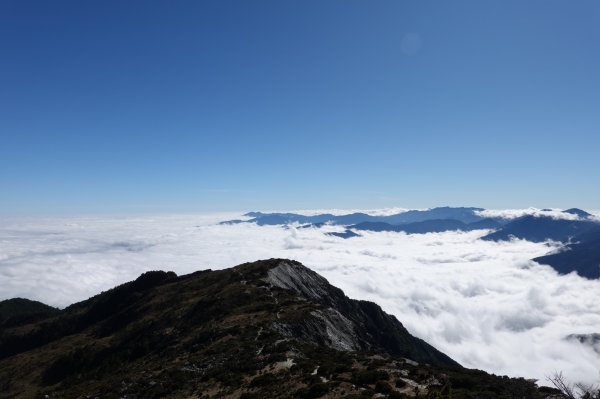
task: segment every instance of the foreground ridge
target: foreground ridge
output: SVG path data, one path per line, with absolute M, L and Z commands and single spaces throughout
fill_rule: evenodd
M 117 398 L 191 397 L 196 398 L 273 398 L 403 397 L 429 395 L 433 397 L 543 398 L 551 393 L 526 380 L 492 376 L 480 371 L 466 369 L 424 341 L 412 336 L 395 317 L 387 314 L 374 303 L 350 299 L 321 276 L 297 262 L 284 259 L 269 259 L 217 271 L 205 270 L 178 277 L 172 272 L 146 272 L 137 279 L 34 321 L 15 322 L 0 331 L 0 398 L 78 398 L 82 397 Z

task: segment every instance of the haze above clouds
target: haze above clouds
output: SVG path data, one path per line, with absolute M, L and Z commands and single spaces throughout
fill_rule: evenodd
M 274 226 L 258 226 L 254 224 L 218 225 L 221 220 L 240 218 L 240 214 L 211 214 L 109 218 L 16 219 L 2 221 L 0 229 L 0 299 L 18 296 L 31 298 L 57 306 L 65 306 L 135 278 L 144 271 L 157 269 L 170 270 L 183 274 L 206 268 L 219 269 L 258 259 L 277 257 L 296 259 L 321 274 L 351 297 L 374 301 L 393 314 L 414 334 L 426 340 L 464 365 L 500 374 L 543 379 L 556 370 L 561 370 L 571 379 L 598 383 L 600 358 L 592 349 L 578 343 L 564 340 L 567 335 L 600 332 L 600 282 L 586 280 L 575 275 L 559 276 L 550 268 L 529 261 L 556 248 L 555 244 L 517 241 L 499 243 L 479 240 L 485 231 L 409 235 L 389 232 L 361 232 L 364 236 L 346 240 L 324 234 L 333 231 L 341 231 L 341 227 L 306 228 Z

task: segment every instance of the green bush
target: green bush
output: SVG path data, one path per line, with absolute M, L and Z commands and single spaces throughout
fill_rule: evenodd
M 380 380 L 386 380 L 390 377 L 387 372 L 378 370 L 360 370 L 362 371 L 357 371 L 353 373 L 353 380 L 356 384 L 360 385 L 373 384 Z
M 411 397 L 401 393 L 394 391 L 392 391 L 388 396 L 389 399 L 406 399 L 411 398 Z
M 277 383 L 277 379 L 273 374 L 269 373 L 258 376 L 250 382 L 250 387 L 260 387 L 269 386 L 273 384 Z
M 329 392 L 329 387 L 327 384 L 319 382 L 319 383 L 314 384 L 307 388 L 304 388 L 298 391 L 297 394 L 298 397 L 304 399 L 315 399 L 321 397 Z
M 398 388 L 403 388 L 408 384 L 402 379 L 397 379 L 395 382 L 395 386 Z
M 378 381 L 377 380 L 375 387 L 375 391 L 379 393 L 388 394 L 392 392 L 393 390 L 391 386 L 385 381 L 380 381 L 382 380 Z

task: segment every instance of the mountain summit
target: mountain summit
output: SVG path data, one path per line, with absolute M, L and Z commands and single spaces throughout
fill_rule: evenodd
M 135 280 L 31 322 L 26 319 L 0 331 L 0 398 L 160 398 L 247 398 L 388 397 L 394 398 L 438 393 L 462 399 L 483 393 L 485 397 L 545 397 L 534 384 L 525 380 L 495 377 L 480 371 L 467 369 L 422 340 L 411 335 L 395 317 L 387 314 L 374 303 L 350 299 L 321 276 L 297 262 L 283 259 L 270 259 L 217 271 L 206 270 L 178 277 L 172 272 L 147 272 Z M 18 315 L 19 309 L 13 305 L 12 313 Z

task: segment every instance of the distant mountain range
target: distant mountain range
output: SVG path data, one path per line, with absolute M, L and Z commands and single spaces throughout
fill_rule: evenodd
M 483 237 L 482 239 L 499 241 L 513 238 L 523 239 L 534 242 L 541 242 L 549 240 L 565 242 L 577 237 L 593 231 L 600 231 L 600 224 L 596 221 L 589 219 L 578 220 L 556 219 L 551 217 L 529 216 L 524 216 L 507 223 L 498 230 Z
M 588 213 L 579 209 L 570 209 L 563 212 L 579 216 L 578 220 L 558 219 L 550 217 L 524 216 L 506 224 L 496 231 L 485 236 L 481 239 L 500 241 L 514 238 L 537 242 L 550 240 L 562 242 L 566 245 L 558 252 L 535 258 L 534 261 L 551 266 L 562 275 L 575 272 L 581 276 L 592 279 L 600 278 L 600 223 Z
M 479 398 L 549 398 L 557 392 L 521 378 L 498 377 L 481 371 L 467 369 L 422 340 L 412 336 L 396 318 L 384 312 L 374 303 L 349 299 L 341 290 L 330 285 L 324 278 L 297 262 L 283 259 L 270 259 L 217 271 L 206 270 L 178 277 L 172 272 L 147 272 L 134 281 L 119 286 L 62 310 L 53 310 L 35 321 L 27 321 L 32 305 L 18 300 L 9 303 L 10 318 L 22 316 L 21 321 L 0 331 L 0 398 L 180 398 L 202 397 L 225 398 L 362 398 L 451 397 L 456 399 Z M 0 309 L 6 309 L 6 302 L 0 302 Z
M 573 208 L 563 211 L 565 218 L 535 215 L 524 216 L 516 219 L 483 216 L 485 209 L 473 207 L 439 207 L 426 210 L 411 210 L 392 215 L 382 216 L 371 215 L 364 213 L 354 213 L 342 215 L 325 214 L 305 215 L 294 213 L 273 213 L 251 212 L 244 215 L 249 220 L 233 220 L 221 222 L 224 224 L 253 223 L 260 225 L 285 225 L 294 223 L 308 227 L 320 227 L 326 224 L 344 226 L 351 229 L 373 231 L 402 231 L 411 234 L 417 234 L 457 230 L 462 231 L 468 231 L 480 229 L 492 229 L 497 231 L 484 238 L 491 240 L 505 240 L 513 237 L 536 241 L 543 241 L 547 239 L 562 240 L 584 232 L 598 224 L 592 219 L 592 215 L 580 209 Z M 577 216 L 577 221 L 567 217 L 572 215 Z
M 411 210 L 392 215 L 384 216 L 376 216 L 363 213 L 355 213 L 343 215 L 324 214 L 312 215 L 304 215 L 293 213 L 273 213 L 251 212 L 243 215 L 252 218 L 246 221 L 238 220 L 226 221 L 225 224 L 246 222 L 253 223 L 260 225 L 278 225 L 294 223 L 305 224 L 314 224 L 325 223 L 348 226 L 368 222 L 379 223 L 377 222 L 386 223 L 392 225 L 397 225 L 434 220 L 455 220 L 467 224 L 479 221 L 486 218 L 477 215 L 478 211 L 485 210 L 481 208 L 465 207 L 439 207 L 426 210 Z
M 576 207 L 561 211 L 564 216 L 549 209 L 545 209 L 539 214 L 522 216 L 517 218 L 487 217 L 484 208 L 468 207 L 440 207 L 426 210 L 411 210 L 388 216 L 378 216 L 361 213 L 354 213 L 343 215 L 324 214 L 310 215 L 303 215 L 295 213 L 272 213 L 252 212 L 245 214 L 248 220 L 234 220 L 222 222 L 223 224 L 254 223 L 261 225 L 285 225 L 295 223 L 305 228 L 310 227 L 319 228 L 326 224 L 342 226 L 346 229 L 340 232 L 329 232 L 325 234 L 345 239 L 359 238 L 361 231 L 386 232 L 403 232 L 409 234 L 436 233 L 450 231 L 494 230 L 481 238 L 485 240 L 502 241 L 514 239 L 521 239 L 534 242 L 559 241 L 566 245 L 560 253 L 553 253 L 534 259 L 536 262 L 550 265 L 560 273 L 576 272 L 580 275 L 589 278 L 600 278 L 600 222 L 589 213 Z
M 573 242 L 568 244 L 559 253 L 552 253 L 532 260 L 542 264 L 550 265 L 561 274 L 566 274 L 574 271 L 581 276 L 592 279 L 600 278 L 600 231 L 594 228 L 594 232 L 585 233 L 574 237 Z
M 284 225 L 295 223 L 308 227 L 320 227 L 326 224 L 345 226 L 349 229 L 340 233 L 328 233 L 343 238 L 350 238 L 360 236 L 355 231 L 401 231 L 411 234 L 420 234 L 453 230 L 468 231 L 479 229 L 495 229 L 501 227 L 507 220 L 500 218 L 490 218 L 477 215 L 483 208 L 465 207 L 440 207 L 427 210 L 412 210 L 388 216 L 376 216 L 363 213 L 355 213 L 343 215 L 324 214 L 312 215 L 304 215 L 293 213 L 273 213 L 251 212 L 244 215 L 251 218 L 247 220 L 234 220 L 222 222 L 223 224 L 254 223 L 261 225 Z

